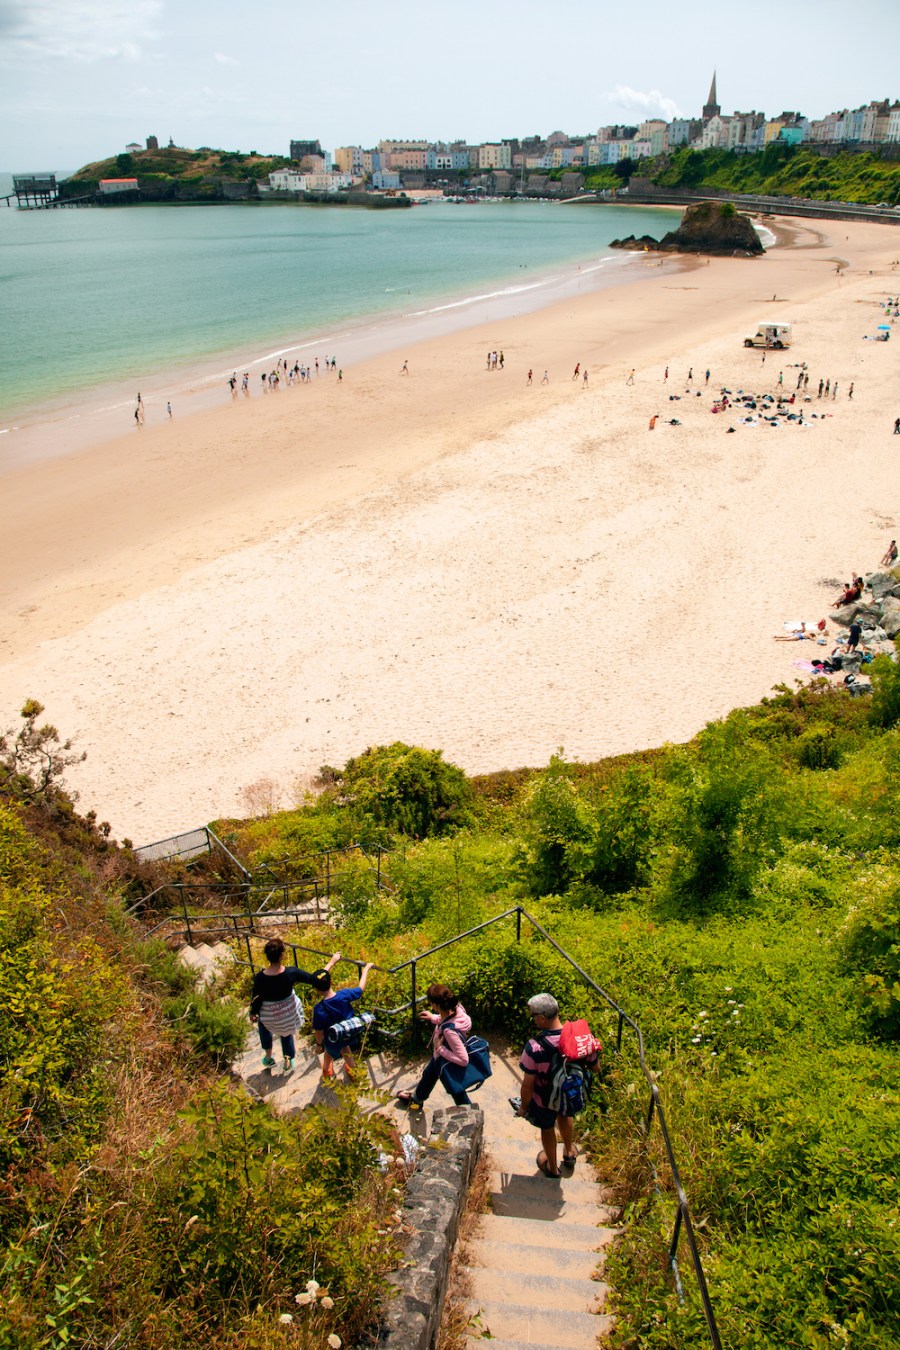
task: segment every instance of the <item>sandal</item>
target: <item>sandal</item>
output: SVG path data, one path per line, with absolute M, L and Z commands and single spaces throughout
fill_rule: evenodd
M 549 1179 L 560 1179 L 560 1172 L 550 1170 L 549 1163 L 546 1154 L 542 1151 L 537 1155 L 536 1164 L 540 1172 Z
M 578 1155 L 574 1153 L 569 1155 L 564 1153 L 562 1157 L 562 1165 L 569 1169 L 573 1169 L 576 1164 Z

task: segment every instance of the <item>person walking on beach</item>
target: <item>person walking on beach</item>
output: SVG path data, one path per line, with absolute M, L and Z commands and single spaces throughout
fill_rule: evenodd
M 167 414 L 170 420 L 172 419 L 173 415 L 172 406 L 170 401 L 167 401 L 166 408 Z
M 821 399 L 823 393 L 824 385 L 824 381 L 820 378 L 818 389 L 817 398 Z
M 532 385 L 533 381 L 533 369 L 529 368 L 526 382 L 527 386 Z
M 583 372 L 582 381 L 582 390 L 586 389 L 588 385 L 588 371 L 586 367 Z
M 545 369 L 542 379 L 541 384 L 549 384 L 549 375 L 547 370 Z
M 708 386 L 710 377 L 711 371 L 707 368 L 705 372 L 705 384 Z
M 633 367 L 626 382 L 626 386 L 634 385 L 635 381 L 635 371 Z
M 337 378 L 338 383 L 342 382 L 343 375 L 342 368 L 339 368 Z
M 687 383 L 690 384 L 692 383 L 693 375 L 693 370 L 691 366 L 688 372 L 687 379 Z
M 826 399 L 829 397 L 831 385 L 830 378 L 828 378 L 825 383 L 824 396 Z
M 140 411 L 137 407 L 134 412 L 134 418 L 136 426 L 140 427 L 142 424 L 140 413 Z
M 401 368 L 400 374 L 408 376 L 409 374 L 408 364 L 408 360 L 404 360 L 403 364 Z
M 580 371 L 580 363 L 576 363 L 573 374 L 572 379 L 573 381 L 577 381 L 579 377 Z
M 669 368 L 670 367 L 666 366 L 664 372 L 664 383 L 668 382 L 669 372 Z
M 502 349 L 499 354 L 499 368 L 502 370 L 504 366 L 504 354 Z
M 833 386 L 832 391 L 832 398 L 833 402 L 836 398 L 838 389 L 838 382 L 836 381 Z
M 848 400 L 852 401 L 854 389 L 854 384 L 855 383 L 851 382 L 848 391 Z

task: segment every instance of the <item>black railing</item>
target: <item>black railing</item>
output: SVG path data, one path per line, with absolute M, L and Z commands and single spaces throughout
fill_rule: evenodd
M 516 906 L 440 943 L 393 967 L 373 967 L 382 973 L 395 977 L 407 969 L 410 973 L 410 999 L 394 1008 L 375 1008 L 376 1013 L 393 1017 L 410 1011 L 413 1031 L 417 1029 L 416 1007 L 425 996 L 418 994 L 418 966 L 439 952 L 510 918 L 515 918 L 516 942 L 521 941 L 523 919 L 567 962 L 617 1017 L 616 1050 L 621 1053 L 626 1029 L 633 1033 L 640 1068 L 651 1093 L 648 1108 L 641 1121 L 644 1136 L 648 1137 L 655 1118 L 660 1129 L 677 1199 L 676 1213 L 668 1257 L 679 1298 L 684 1299 L 678 1260 L 678 1251 L 682 1230 L 686 1238 L 713 1350 L 723 1350 L 691 1219 L 689 1204 L 681 1179 L 655 1076 L 647 1065 L 643 1038 L 639 1025 L 555 940 L 540 923 L 521 906 Z M 300 944 L 289 943 L 295 965 L 300 951 L 326 960 L 331 954 Z M 247 954 L 247 964 L 254 965 L 250 932 L 242 935 Z M 343 961 L 361 970 L 364 962 L 344 956 Z

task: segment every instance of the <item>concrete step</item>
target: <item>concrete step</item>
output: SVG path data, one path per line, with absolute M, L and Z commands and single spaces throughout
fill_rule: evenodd
M 568 1316 L 570 1312 L 594 1314 L 600 1311 L 608 1296 L 608 1285 L 582 1277 L 570 1277 L 557 1273 L 554 1254 L 547 1252 L 544 1271 L 537 1280 L 522 1273 L 477 1267 L 463 1268 L 468 1277 L 472 1303 L 480 1304 L 485 1300 L 530 1308 L 536 1311 L 548 1311 L 555 1310 Z
M 594 1252 L 607 1245 L 619 1230 L 612 1227 L 574 1221 L 554 1224 L 550 1233 L 546 1221 L 525 1217 L 499 1216 L 488 1212 L 481 1219 L 480 1240 L 507 1245 L 518 1245 L 536 1249 L 543 1254 L 546 1262 L 549 1238 L 554 1253 L 564 1250 L 580 1252 Z
M 494 1300 L 470 1303 L 472 1313 L 479 1317 L 481 1328 L 491 1332 L 492 1337 L 495 1328 L 502 1331 L 505 1340 L 519 1343 L 532 1348 L 537 1345 L 552 1345 L 558 1350 L 596 1350 L 597 1337 L 610 1331 L 614 1323 L 611 1316 L 568 1311 L 562 1317 L 558 1309 L 548 1310 Z M 483 1343 L 473 1337 L 471 1344 L 481 1344 L 484 1350 Z M 492 1350 L 496 1343 L 491 1339 Z
M 467 1350 L 558 1350 L 559 1341 L 554 1340 L 550 1342 L 527 1342 L 519 1340 L 510 1340 L 491 1337 L 489 1341 L 476 1337 L 470 1337 L 467 1341 Z
M 595 1201 L 593 1187 L 587 1195 L 582 1191 L 574 1191 L 575 1199 L 569 1199 L 565 1180 L 551 1180 L 539 1174 L 535 1177 L 511 1177 L 501 1186 L 489 1192 L 490 1209 L 495 1215 L 539 1220 L 557 1225 L 565 1218 L 566 1223 L 607 1224 L 615 1221 L 618 1212 Z
M 508 1170 L 496 1166 L 492 1167 L 490 1177 L 492 1191 L 508 1196 L 521 1194 L 545 1197 L 550 1193 L 561 1191 L 567 1201 L 574 1204 L 602 1204 L 602 1190 L 595 1181 L 588 1179 L 585 1172 L 580 1175 L 564 1170 L 558 1180 L 547 1177 L 538 1170 L 532 1157 L 532 1167 L 527 1170 Z M 495 1156 L 492 1152 L 491 1159 L 495 1163 Z
M 515 1272 L 524 1276 L 543 1277 L 548 1271 L 565 1278 L 590 1280 L 596 1271 L 602 1268 L 605 1257 L 604 1250 L 593 1251 L 595 1234 L 609 1233 L 610 1239 L 614 1230 L 594 1230 L 590 1238 L 591 1246 L 567 1248 L 556 1247 L 550 1254 L 543 1244 L 505 1242 L 500 1239 L 482 1238 L 472 1239 L 467 1243 L 473 1264 L 493 1272 Z

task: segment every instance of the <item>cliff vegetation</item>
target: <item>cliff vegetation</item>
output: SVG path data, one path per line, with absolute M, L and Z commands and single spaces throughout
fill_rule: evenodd
M 282 157 L 203 148 L 196 150 L 169 147 L 123 154 L 82 167 L 62 184 L 61 195 L 71 197 L 97 191 L 101 178 L 138 177 L 142 201 L 223 200 L 229 186 L 253 190 L 258 182 L 267 182 L 269 172 L 289 166 L 289 159 Z

